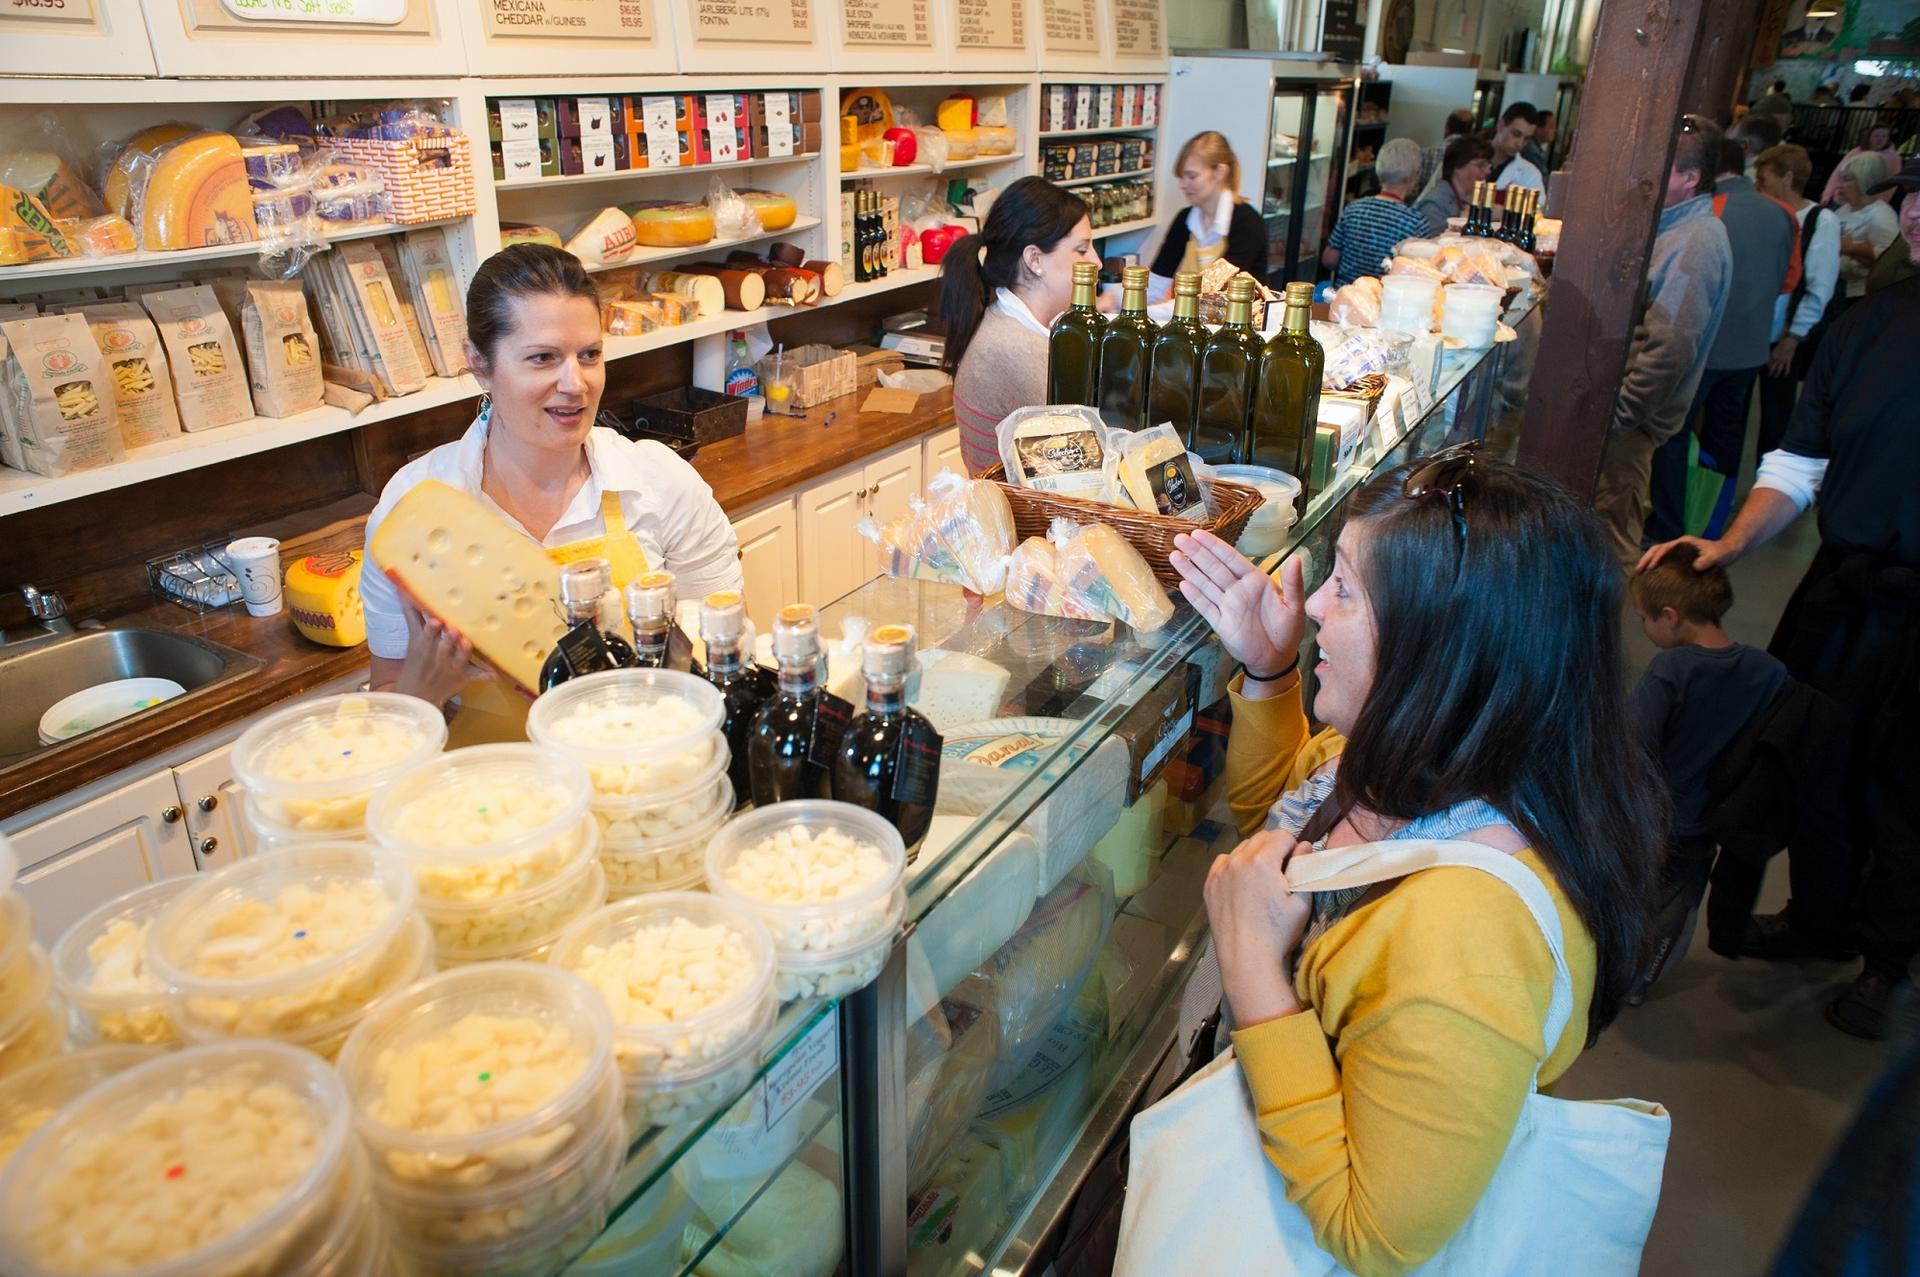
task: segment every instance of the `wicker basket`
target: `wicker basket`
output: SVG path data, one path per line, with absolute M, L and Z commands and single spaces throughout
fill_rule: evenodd
M 477 210 L 469 138 L 456 132 L 441 137 L 386 140 L 355 138 L 327 138 L 319 144 L 344 160 L 373 169 L 382 179 L 388 210 L 387 221 L 406 224 L 469 216 Z
M 1106 523 L 1140 552 L 1158 580 L 1167 585 L 1178 585 L 1180 577 L 1170 560 L 1176 535 L 1202 527 L 1230 543 L 1237 542 L 1253 513 L 1265 500 L 1254 487 L 1220 479 L 1203 482 L 1209 519 L 1199 522 L 1140 512 L 1107 503 L 1049 494 L 1005 482 L 1003 465 L 996 464 L 981 476 L 998 484 L 1012 508 L 1017 538 L 1046 537 L 1053 519 L 1061 516 L 1077 524 Z

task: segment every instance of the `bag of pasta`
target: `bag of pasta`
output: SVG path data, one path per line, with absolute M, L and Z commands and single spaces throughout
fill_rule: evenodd
M 144 447 L 177 436 L 181 431 L 166 355 L 153 322 L 139 305 L 129 302 L 92 303 L 77 308 L 87 320 L 96 343 L 110 372 L 120 438 L 127 449 Z
M 232 329 L 212 289 L 204 284 L 144 294 L 139 300 L 154 320 L 171 361 L 175 392 L 182 429 L 190 433 L 250 419 L 253 413 L 246 371 Z
M 321 406 L 324 387 L 316 339 L 300 283 L 296 280 L 248 280 L 245 285 L 241 313 L 250 386 L 255 411 L 262 417 L 287 417 Z
M 6 393 L 11 397 L 18 447 L 25 470 L 51 478 L 118 462 L 126 456 L 118 434 L 111 378 L 83 314 L 70 313 L 19 319 L 0 324 L 8 349 L 4 368 Z

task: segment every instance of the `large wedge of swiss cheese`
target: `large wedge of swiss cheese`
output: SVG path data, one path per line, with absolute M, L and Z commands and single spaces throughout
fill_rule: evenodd
M 186 137 L 160 148 L 144 185 L 136 188 L 142 249 L 173 250 L 252 241 L 258 238 L 251 191 L 240 146 L 230 134 L 206 133 Z
M 540 668 L 567 628 L 558 601 L 559 569 L 537 545 L 473 497 L 437 481 L 427 479 L 399 499 L 379 525 L 369 546 L 375 565 L 431 615 L 468 639 L 482 658 L 529 692 L 537 692 Z

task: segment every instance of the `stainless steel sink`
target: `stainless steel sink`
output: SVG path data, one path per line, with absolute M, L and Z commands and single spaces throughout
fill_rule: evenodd
M 159 630 L 110 628 L 35 639 L 0 647 L 0 770 L 48 747 L 39 744 L 38 723 L 45 711 L 65 696 L 105 682 L 136 677 L 162 677 L 181 683 L 187 693 L 167 704 L 207 694 L 261 667 L 259 659 L 195 636 Z M 164 705 L 140 712 L 145 715 L 162 711 Z

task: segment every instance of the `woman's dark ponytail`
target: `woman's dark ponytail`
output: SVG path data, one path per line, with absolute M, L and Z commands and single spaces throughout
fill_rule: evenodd
M 942 262 L 940 313 L 945 332 L 942 368 L 954 374 L 975 335 L 996 288 L 1012 288 L 1018 278 L 1022 255 L 1029 244 L 1049 253 L 1089 212 L 1087 204 L 1079 197 L 1035 175 L 1011 183 L 995 201 L 980 233 L 963 236 L 950 246 Z

